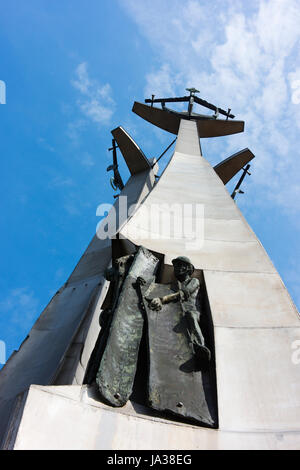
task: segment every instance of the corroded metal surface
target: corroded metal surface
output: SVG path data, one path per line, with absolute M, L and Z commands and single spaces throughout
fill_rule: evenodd
M 145 301 L 145 308 L 147 317 L 150 372 L 149 373 L 149 405 L 156 410 L 169 412 L 182 418 L 188 418 L 212 427 L 214 423 L 207 404 L 204 387 L 203 375 L 189 341 L 188 326 L 180 301 L 175 301 L 162 305 L 161 311 L 150 309 L 149 302 Z M 164 297 L 175 292 L 170 285 L 152 284 L 141 288 L 144 298 Z
M 106 346 L 100 364 L 96 380 L 101 396 L 109 403 L 114 406 L 123 406 L 127 401 L 131 395 L 137 364 L 139 348 L 143 330 L 144 320 L 140 307 L 138 294 L 136 288 L 136 281 L 139 276 L 150 281 L 154 276 L 159 260 L 148 251 L 141 247 L 138 251 L 126 277 L 121 290 L 116 307 L 113 313 L 113 317 Z

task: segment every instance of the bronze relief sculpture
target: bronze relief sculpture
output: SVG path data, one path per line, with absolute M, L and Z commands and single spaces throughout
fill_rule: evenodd
M 210 361 L 211 355 L 210 350 L 206 347 L 203 335 L 200 326 L 200 313 L 197 309 L 196 302 L 200 286 L 199 279 L 191 277 L 194 271 L 194 267 L 189 259 L 185 256 L 181 256 L 171 261 L 174 267 L 174 274 L 177 281 L 177 285 L 178 291 L 173 294 L 168 295 L 161 298 L 157 297 L 150 300 L 150 307 L 154 310 L 161 310 L 164 304 L 175 301 L 179 301 L 180 303 L 188 325 L 187 329 L 192 349 L 196 357 L 201 363 L 203 368 L 207 367 L 207 363 Z
M 173 260 L 174 276 L 173 282 L 166 284 L 156 282 L 160 259 L 144 247 L 140 247 L 134 255 L 125 256 L 116 260 L 113 267 L 107 271 L 107 277 L 111 282 L 111 295 L 110 306 L 101 313 L 102 330 L 91 359 L 92 364 L 86 382 L 95 381 L 101 398 L 111 406 L 124 406 L 132 394 L 136 375 L 140 349 L 142 340 L 146 342 L 146 355 L 143 359 L 143 369 L 147 368 L 146 405 L 154 410 L 193 421 L 205 426 L 216 427 L 216 409 L 212 395 L 213 387 L 210 378 L 211 351 L 206 345 L 200 325 L 200 313 L 198 305 L 200 283 L 198 277 L 193 277 L 194 267 L 188 258 L 181 256 Z

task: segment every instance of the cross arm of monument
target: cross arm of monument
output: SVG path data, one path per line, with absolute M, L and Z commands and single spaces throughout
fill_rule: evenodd
M 160 128 L 176 135 L 178 134 L 180 121 L 181 119 L 196 120 L 199 132 L 199 137 L 203 138 L 223 136 L 239 133 L 244 131 L 244 121 L 235 120 L 231 121 L 223 119 L 214 119 L 210 116 L 205 117 L 194 114 L 182 113 L 170 110 L 166 108 L 162 109 L 138 102 L 134 102 L 132 110 L 133 112 L 152 124 Z

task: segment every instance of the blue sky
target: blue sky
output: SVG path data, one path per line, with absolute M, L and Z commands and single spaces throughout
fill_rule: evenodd
M 150 0 L 59 0 L 12 0 L 0 4 L 0 79 L 6 83 L 6 104 L 0 105 L 1 177 L 1 216 L 0 341 L 5 342 L 7 358 L 18 347 L 53 294 L 65 282 L 94 233 L 97 224 L 96 209 L 100 203 L 114 201 L 106 170 L 111 158 L 106 149 L 112 144 L 110 130 L 122 124 L 149 157 L 158 156 L 173 139 L 170 135 L 147 124 L 131 112 L 133 100 L 140 101 L 154 93 L 158 96 L 183 95 L 187 86 L 194 86 L 201 91 L 200 96 L 226 109 L 230 106 L 235 115 L 247 123 L 244 135 L 202 141 L 204 156 L 214 164 L 247 146 L 257 155 L 251 167 L 252 176 L 247 178 L 243 186 L 246 194 L 238 196 L 237 203 L 264 246 L 280 274 L 298 308 L 300 304 L 299 243 L 300 155 L 299 144 L 300 122 L 300 6 L 297 0 L 252 1 L 250 6 L 244 1 Z M 122 162 L 120 170 L 125 181 L 129 175 Z

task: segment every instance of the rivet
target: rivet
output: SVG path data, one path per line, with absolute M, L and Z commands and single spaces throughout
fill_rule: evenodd
M 182 402 L 178 402 L 176 406 L 180 408 L 183 407 L 183 403 Z
M 118 393 L 117 392 L 114 396 L 114 398 L 119 399 L 120 398 L 120 394 Z

